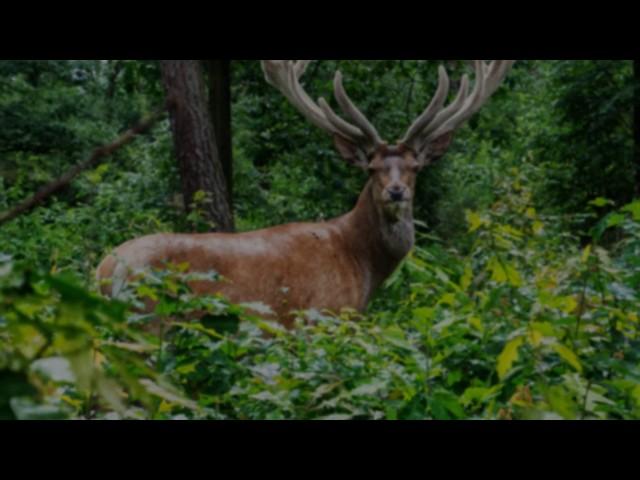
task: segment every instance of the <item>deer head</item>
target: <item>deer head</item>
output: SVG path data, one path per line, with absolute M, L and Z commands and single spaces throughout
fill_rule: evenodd
M 318 127 L 332 135 L 337 150 L 346 161 L 369 172 L 373 196 L 379 208 L 389 220 L 402 218 L 404 214 L 411 211 L 417 174 L 425 167 L 440 159 L 446 152 L 452 143 L 454 132 L 482 108 L 498 88 L 515 62 L 511 60 L 495 60 L 488 64 L 481 60 L 474 61 L 476 81 L 473 90 L 469 91 L 470 84 L 468 75 L 463 75 L 458 93 L 449 105 L 445 106 L 449 95 L 450 83 L 449 77 L 444 67 L 439 67 L 439 83 L 435 95 L 426 109 L 409 128 L 405 136 L 393 146 L 382 140 L 376 129 L 350 99 L 344 88 L 341 71 L 336 72 L 334 84 L 335 96 L 338 104 L 351 123 L 338 116 L 322 97 L 315 103 L 299 83 L 309 64 L 310 60 L 268 60 L 261 63 L 267 82 L 278 89 L 301 114 Z

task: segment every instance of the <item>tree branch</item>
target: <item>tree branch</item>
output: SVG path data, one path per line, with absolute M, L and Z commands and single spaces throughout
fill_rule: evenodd
M 33 196 L 26 200 L 7 212 L 0 214 L 0 224 L 5 223 L 29 211 L 47 199 L 51 196 L 67 187 L 79 174 L 88 169 L 94 168 L 99 164 L 107 157 L 111 155 L 117 150 L 133 141 L 136 136 L 147 131 L 163 117 L 166 111 L 166 107 L 164 106 L 157 110 L 148 117 L 124 133 L 117 139 L 111 143 L 100 147 L 94 150 L 91 156 L 86 160 L 78 164 L 54 181 L 43 187 Z

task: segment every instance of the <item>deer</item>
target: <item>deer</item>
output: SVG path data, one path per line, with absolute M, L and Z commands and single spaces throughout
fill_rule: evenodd
M 503 83 L 515 60 L 473 61 L 475 81 L 471 89 L 469 74 L 463 75 L 456 95 L 448 105 L 451 81 L 444 65 L 438 68 L 438 86 L 432 99 L 422 114 L 411 124 L 403 138 L 393 145 L 383 141 L 376 129 L 349 97 L 343 85 L 343 77 L 340 71 L 335 72 L 334 87 L 335 99 L 347 120 L 337 115 L 324 98 L 314 102 L 300 82 L 311 60 L 263 60 L 261 64 L 266 81 L 278 90 L 306 120 L 332 137 L 336 150 L 347 163 L 366 172 L 368 178 L 355 206 L 350 212 L 335 219 L 318 223 L 294 223 L 245 233 L 157 234 L 135 239 L 123 244 L 103 260 L 97 269 L 97 279 L 104 295 L 115 296 L 136 269 L 161 268 L 168 263 L 187 263 L 190 273 L 216 272 L 225 280 L 195 281 L 190 285 L 195 295 L 221 295 L 234 303 L 256 303 L 268 306 L 275 321 L 288 329 L 293 328 L 296 312 L 312 310 L 337 313 L 347 310 L 364 313 L 374 294 L 394 272 L 413 249 L 415 242 L 413 202 L 417 177 L 419 173 L 445 156 L 452 143 L 455 132 L 483 107 Z

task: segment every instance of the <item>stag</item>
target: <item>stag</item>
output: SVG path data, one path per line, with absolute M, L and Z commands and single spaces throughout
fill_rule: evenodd
M 514 62 L 509 60 L 474 61 L 475 83 L 471 90 L 468 74 L 462 77 L 457 95 L 447 106 L 451 81 L 444 67 L 439 67 L 439 82 L 435 95 L 426 109 L 409 128 L 404 137 L 393 146 L 382 140 L 376 129 L 350 99 L 343 86 L 342 74 L 338 71 L 335 76 L 334 89 L 337 102 L 349 122 L 338 116 L 324 99 L 314 102 L 299 82 L 311 61 L 270 60 L 261 62 L 267 82 L 281 92 L 308 121 L 332 136 L 337 151 L 347 162 L 364 170 L 369 177 L 354 209 L 343 216 L 323 223 L 296 223 L 247 233 L 233 234 L 161 234 L 143 237 L 124 244 L 98 266 L 97 277 L 104 294 L 115 296 L 136 269 L 161 268 L 168 263 L 188 263 L 191 272 L 217 272 L 226 280 L 193 282 L 192 289 L 197 294 L 221 294 L 234 302 L 261 303 L 270 307 L 279 321 L 286 327 L 292 327 L 294 312 L 313 309 L 336 312 L 346 309 L 364 311 L 375 292 L 394 271 L 413 248 L 415 238 L 413 214 L 413 201 L 417 174 L 423 169 L 443 157 L 452 142 L 454 132 L 482 108 L 502 83 Z

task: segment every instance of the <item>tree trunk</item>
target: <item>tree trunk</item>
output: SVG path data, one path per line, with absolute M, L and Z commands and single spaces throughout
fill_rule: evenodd
M 179 166 L 186 211 L 192 211 L 197 192 L 204 192 L 205 202 L 198 201 L 197 207 L 205 218 L 218 231 L 229 232 L 235 229 L 227 191 L 227 185 L 216 143 L 216 139 L 208 107 L 203 72 L 200 62 L 196 60 L 164 60 L 160 62 L 163 82 L 167 97 L 175 148 Z
M 231 104 L 231 81 L 230 60 L 209 60 L 206 62 L 209 75 L 209 108 L 212 119 L 217 142 L 219 155 L 227 183 L 227 190 L 229 197 L 229 203 L 233 209 L 233 164 L 232 141 Z
M 636 188 L 635 192 L 637 197 L 640 197 L 640 60 L 634 60 L 634 129 L 635 151 L 636 173 Z

